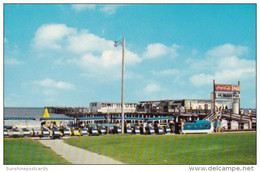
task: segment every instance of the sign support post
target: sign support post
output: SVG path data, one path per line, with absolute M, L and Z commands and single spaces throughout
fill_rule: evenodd
M 238 81 L 238 85 L 224 84 L 215 84 L 215 80 L 213 80 L 213 92 L 212 101 L 214 107 L 212 107 L 214 115 L 215 114 L 216 108 L 215 110 L 216 99 L 232 99 L 232 113 L 237 114 L 241 114 L 240 109 L 240 81 Z M 224 92 L 232 92 L 232 94 L 228 93 L 223 93 Z M 223 92 L 222 93 L 218 93 L 221 92 Z M 215 93 L 218 92 L 217 94 Z

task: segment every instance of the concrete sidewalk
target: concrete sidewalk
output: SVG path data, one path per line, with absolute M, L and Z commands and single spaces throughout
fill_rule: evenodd
M 65 159 L 73 164 L 79 164 L 77 165 L 84 164 L 122 164 L 124 163 L 115 160 L 109 157 L 108 157 L 91 152 L 84 149 L 79 148 L 74 146 L 72 146 L 66 143 L 61 139 L 51 140 L 47 139 L 41 140 L 40 138 L 38 141 L 44 145 L 51 148 L 55 153 L 61 156 Z

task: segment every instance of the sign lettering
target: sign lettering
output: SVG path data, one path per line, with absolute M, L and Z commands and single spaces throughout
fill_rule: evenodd
M 216 93 L 216 98 L 223 99 L 227 99 L 240 98 L 240 94 L 225 93 Z
M 216 84 L 215 85 L 215 91 L 231 91 L 232 89 L 232 85 Z
M 232 85 L 232 88 L 233 92 L 240 92 L 240 85 Z
M 240 85 L 234 85 L 220 84 L 215 84 L 215 91 L 219 91 L 230 92 L 240 92 Z

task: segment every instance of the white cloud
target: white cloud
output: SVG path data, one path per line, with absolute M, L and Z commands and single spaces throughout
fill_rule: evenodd
M 73 53 L 80 54 L 87 52 L 102 52 L 106 50 L 114 48 L 114 41 L 108 40 L 107 40 L 96 35 L 90 33 L 86 30 L 84 30 L 78 31 L 77 29 L 68 27 L 64 24 L 46 24 L 37 29 L 35 36 L 32 41 L 32 45 L 35 49 L 39 50 L 40 49 L 44 50 L 49 49 L 54 49 L 58 50 L 69 51 L 68 50 Z
M 127 50 L 125 50 L 125 61 L 126 65 L 133 65 L 141 62 L 142 60 L 137 54 L 131 51 Z M 121 54 L 120 56 L 122 56 Z
M 32 41 L 32 46 L 36 49 L 40 50 L 41 49 L 47 49 L 60 50 L 63 48 L 63 44 L 64 40 L 63 40 L 66 36 L 76 34 L 76 29 L 67 27 L 65 24 L 45 24 L 47 25 L 43 25 L 39 28 L 38 28 Z
M 215 47 L 207 52 L 207 56 L 219 57 L 232 56 L 240 56 L 245 54 L 248 53 L 248 47 L 242 46 L 237 46 L 230 44 L 226 44 L 219 46 Z
M 101 77 L 118 78 L 120 75 L 122 56 L 122 47 L 114 48 L 114 41 L 105 39 L 93 34 L 86 30 L 78 30 L 74 28 L 70 28 L 63 24 L 47 24 L 42 26 L 38 29 L 32 42 L 34 48 L 40 52 L 45 52 L 44 50 L 54 49 L 58 50 L 56 56 L 62 56 L 62 58 L 54 59 L 54 65 L 71 64 L 76 65 L 81 67 L 86 74 L 83 73 L 82 76 L 90 76 Z M 125 48 L 125 65 L 134 65 L 141 62 L 142 60 L 137 54 Z M 52 33 L 53 29 L 56 32 Z M 56 35 L 52 35 L 55 33 Z
M 72 7 L 72 9 L 78 11 L 91 10 L 95 10 L 96 9 L 96 5 L 94 4 L 73 4 Z
M 86 75 L 82 74 L 84 76 L 94 76 L 103 80 L 119 78 L 121 77 L 121 72 L 122 54 L 120 50 L 116 49 L 117 50 L 103 51 L 101 55 L 97 56 L 93 55 L 93 53 L 87 53 L 83 55 L 82 55 L 80 59 L 73 59 L 68 61 L 68 63 L 70 63 L 75 64 L 79 66 L 87 73 Z M 125 56 L 125 64 L 129 65 L 133 65 L 142 61 L 141 60 L 135 53 L 128 51 L 126 51 Z
M 55 59 L 53 62 L 53 64 L 58 65 L 65 65 L 66 64 L 64 60 L 64 58 L 57 58 L 59 59 Z
M 245 69 L 249 67 L 250 68 L 254 68 L 255 66 L 255 61 L 253 60 L 251 60 L 239 58 L 235 56 L 228 56 L 230 57 L 226 57 L 219 59 L 218 63 L 217 61 L 218 67 L 220 69 L 239 69 L 237 68 L 243 69 L 243 68 Z
M 194 59 L 190 59 L 186 62 L 191 64 L 191 69 L 199 71 L 203 70 L 212 71 L 216 71 L 221 69 L 233 67 L 237 68 L 238 66 L 236 65 L 241 64 L 243 64 L 243 62 L 247 63 L 247 60 L 241 61 L 243 58 L 240 57 L 242 57 L 247 54 L 248 54 L 248 47 L 241 46 L 237 46 L 230 44 L 223 44 L 225 45 L 218 46 L 213 48 L 205 53 L 205 58 L 197 60 L 193 58 Z
M 108 40 L 105 39 L 90 33 L 86 30 L 84 30 L 77 34 L 69 36 L 68 39 L 68 43 L 67 48 L 74 53 L 81 54 L 87 52 L 102 52 L 106 50 L 110 50 L 114 48 L 114 41 Z
M 109 15 L 115 14 L 116 10 L 121 6 L 123 5 L 105 5 L 99 9 L 100 11 Z
M 200 74 L 196 74 L 190 77 L 190 81 L 191 81 L 193 85 L 197 86 L 208 85 L 213 82 L 214 76 L 209 74 L 201 73 Z
M 196 86 L 211 85 L 213 80 L 214 79 L 219 83 L 233 83 L 234 81 L 243 80 L 248 80 L 254 78 L 255 78 L 255 69 L 253 68 L 247 68 L 249 67 L 240 69 L 238 68 L 234 70 L 228 70 L 228 69 L 216 72 L 213 74 L 207 74 L 203 73 L 194 75 L 191 77 L 190 76 L 190 81 Z
M 24 62 L 22 61 L 18 61 L 17 59 L 13 58 L 5 58 L 4 62 L 5 62 L 6 65 L 9 65 L 14 66 L 24 64 Z
M 178 45 L 174 44 L 172 46 L 168 47 L 166 45 L 159 43 L 153 43 L 155 44 L 150 44 L 146 47 L 146 51 L 143 53 L 143 57 L 146 58 L 155 58 L 163 56 L 167 56 L 165 55 L 172 57 L 177 57 L 178 55 L 177 50 L 179 47 Z
M 159 76 L 163 76 L 176 75 L 180 74 L 180 71 L 177 69 L 164 69 L 166 70 L 158 71 L 154 71 L 154 70 L 150 72 L 154 75 Z
M 104 13 L 108 15 L 112 15 L 116 13 L 117 9 L 121 6 L 124 6 L 122 5 L 115 5 L 113 4 L 98 6 L 94 4 L 73 4 L 72 7 L 72 9 L 79 12 L 82 11 L 90 10 L 94 10 L 98 9 L 99 12 Z
M 164 45 L 160 43 L 155 43 L 157 44 L 149 44 L 146 49 L 146 52 L 144 53 L 144 57 L 151 58 L 157 57 L 159 56 L 166 55 L 168 53 L 167 46 Z
M 79 34 L 71 36 L 69 36 L 68 41 L 67 49 L 74 53 L 81 55 L 85 55 L 86 53 L 87 57 L 90 54 L 96 58 L 98 60 L 97 63 L 101 63 L 101 66 L 106 67 L 113 67 L 117 66 L 121 64 L 122 56 L 122 52 L 121 47 L 115 48 L 114 45 L 114 41 L 108 40 L 105 39 L 90 33 L 86 31 L 84 31 Z M 135 64 L 141 62 L 141 58 L 135 53 L 126 49 L 125 50 L 125 58 L 126 64 L 130 65 Z
M 34 81 L 34 84 L 43 88 L 51 89 L 55 89 L 70 90 L 75 88 L 73 84 L 66 82 L 60 81 L 56 81 L 52 79 L 48 78 L 46 78 L 46 79 L 38 81 Z M 47 92 L 51 92 L 52 94 L 53 90 L 45 90 Z
M 241 80 L 245 82 L 255 78 L 256 74 L 256 65 L 255 60 L 244 59 L 240 57 L 248 53 L 248 49 L 247 47 L 231 45 L 232 44 L 224 44 L 226 45 L 216 47 L 210 50 L 206 54 L 207 58 L 199 62 L 195 62 L 196 65 L 192 64 L 192 66 L 197 66 L 197 69 L 203 68 L 203 70 L 207 70 L 207 73 L 204 72 L 195 74 L 192 76 L 190 78 L 191 83 L 196 86 L 200 86 L 212 84 L 212 80 L 215 79 L 219 83 L 232 83 L 235 81 Z
M 145 85 L 147 86 L 143 88 L 145 89 L 143 89 L 145 93 L 150 93 L 159 92 L 163 89 L 162 88 L 159 84 L 155 83 L 150 83 L 152 84 Z
M 192 56 L 194 56 L 198 54 L 200 52 L 196 49 L 193 49 L 191 53 Z
M 102 67 L 109 68 L 119 66 L 121 66 L 122 62 L 122 55 L 121 50 L 115 50 L 113 51 L 104 51 L 101 56 L 100 61 Z M 128 66 L 129 65 L 135 64 L 140 62 L 141 60 L 138 56 L 138 55 L 130 51 L 126 50 L 125 55 L 125 62 Z

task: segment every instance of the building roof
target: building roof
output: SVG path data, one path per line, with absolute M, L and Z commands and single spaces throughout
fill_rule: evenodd
M 185 101 L 212 101 L 209 99 L 172 99 L 168 100 L 170 99 L 167 99 L 163 100 L 158 100 L 144 101 L 139 101 L 139 103 L 148 103 L 152 102 L 150 103 L 155 102 L 169 102 L 174 101 L 172 102 Z M 228 102 L 228 100 L 216 100 L 216 102 Z
M 4 118 L 4 120 L 35 120 L 35 118 L 27 117 L 8 117 Z
M 58 120 L 56 121 L 63 120 L 74 120 L 74 118 L 72 117 L 50 117 L 48 118 L 40 118 L 40 120 Z
M 96 117 L 84 117 L 76 118 L 79 120 L 105 120 L 105 118 L 103 117 L 98 117 L 100 116 Z
M 100 103 L 113 104 L 121 104 L 121 102 L 90 102 L 90 104 L 95 103 Z M 124 102 L 124 104 L 136 104 L 138 103 L 134 103 L 130 102 L 131 103 L 127 102 Z

